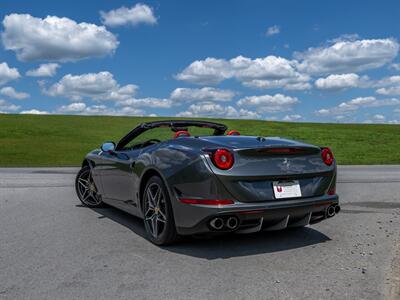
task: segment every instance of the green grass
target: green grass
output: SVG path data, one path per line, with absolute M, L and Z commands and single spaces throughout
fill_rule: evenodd
M 116 141 L 139 123 L 149 121 L 160 120 L 168 118 L 123 117 L 89 116 L 33 115 L 0 115 L 0 166 L 78 166 L 87 152 L 100 146 L 102 142 L 110 140 Z M 302 123 L 271 122 L 251 120 L 214 120 L 226 124 L 231 129 L 237 129 L 244 135 L 277 136 L 295 139 L 318 145 L 322 145 L 331 147 L 339 164 L 400 164 L 400 125 L 336 124 Z

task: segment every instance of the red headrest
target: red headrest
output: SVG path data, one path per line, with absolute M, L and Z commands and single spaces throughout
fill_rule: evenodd
M 240 135 L 239 131 L 235 130 L 230 130 L 227 134 L 228 136 L 235 135 L 237 136 Z
M 187 131 L 185 130 L 182 130 L 178 131 L 175 133 L 173 138 L 176 139 L 174 138 L 183 137 L 189 137 L 190 135 L 191 134 Z

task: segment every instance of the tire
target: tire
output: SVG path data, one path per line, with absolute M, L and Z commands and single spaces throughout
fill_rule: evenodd
M 143 198 L 142 207 L 144 219 L 144 225 L 148 239 L 153 243 L 157 245 L 167 245 L 176 241 L 178 237 L 176 230 L 172 208 L 167 188 L 162 180 L 159 176 L 152 176 L 146 184 L 142 198 Z
M 101 199 L 101 195 L 98 194 L 98 190 L 93 180 L 91 172 L 91 168 L 88 166 L 84 166 L 78 173 L 75 180 L 75 189 L 78 197 L 81 202 L 85 206 L 92 208 L 97 208 L 105 206 Z

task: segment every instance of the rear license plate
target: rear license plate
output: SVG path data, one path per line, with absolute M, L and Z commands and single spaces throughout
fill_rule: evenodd
M 299 183 L 296 179 L 292 181 L 277 181 L 273 182 L 273 185 L 274 195 L 276 199 L 288 198 L 292 198 L 301 197 L 301 191 Z

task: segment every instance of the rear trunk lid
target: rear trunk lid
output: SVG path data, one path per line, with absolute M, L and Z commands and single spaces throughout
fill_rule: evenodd
M 210 149 L 203 149 L 207 152 L 213 149 L 215 143 L 215 148 L 226 148 L 231 150 L 234 155 L 234 163 L 232 168 L 228 170 L 220 170 L 213 163 L 209 155 L 207 159 L 212 170 L 223 184 L 231 193 L 236 199 L 242 202 L 250 202 L 271 201 L 276 200 L 273 188 L 273 182 L 282 181 L 298 181 L 301 189 L 301 197 L 310 197 L 323 195 L 329 188 L 333 182 L 336 169 L 335 164 L 328 166 L 324 163 L 321 157 L 321 148 L 311 145 L 286 139 L 276 138 L 250 137 L 240 136 L 208 137 L 204 139 L 211 143 Z

